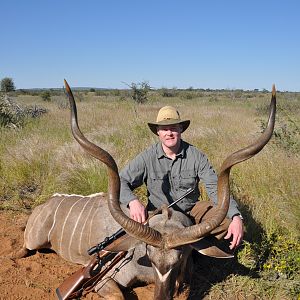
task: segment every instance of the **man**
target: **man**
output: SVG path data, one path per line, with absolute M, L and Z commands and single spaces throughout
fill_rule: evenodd
M 144 222 L 147 217 L 147 210 L 153 210 L 163 204 L 168 204 L 179 198 L 189 187 L 195 187 L 194 191 L 178 203 L 174 208 L 190 216 L 194 222 L 198 223 L 210 217 L 213 213 L 213 204 L 217 204 L 217 175 L 207 159 L 206 155 L 191 145 L 181 139 L 181 135 L 189 126 L 191 120 L 181 120 L 179 112 L 173 107 L 169 106 L 165 106 L 159 110 L 156 122 L 152 123 L 148 123 L 150 130 L 159 137 L 159 142 L 153 145 L 140 154 L 134 159 L 120 172 L 121 186 L 121 192 L 120 201 L 129 207 L 131 218 L 138 222 Z M 243 224 L 241 215 L 238 209 L 235 200 L 231 197 L 229 210 L 226 218 L 211 234 L 219 239 L 223 237 L 226 239 L 232 238 L 230 245 L 230 250 L 236 247 L 241 243 L 243 236 Z M 148 201 L 147 208 L 140 202 L 132 191 L 144 183 L 147 185 Z M 212 202 L 202 201 L 198 201 L 200 194 L 198 184 L 200 180 L 204 182 L 207 191 Z

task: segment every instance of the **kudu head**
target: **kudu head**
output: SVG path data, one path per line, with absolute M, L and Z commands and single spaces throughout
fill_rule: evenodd
M 276 105 L 276 95 L 275 86 L 273 85 L 268 124 L 265 130 L 257 141 L 249 146 L 231 154 L 224 161 L 219 172 L 217 188 L 218 202 L 216 211 L 214 216 L 207 220 L 199 224 L 193 225 L 187 223 L 183 225 L 176 222 L 176 218 L 170 218 L 167 211 L 161 215 L 153 218 L 148 227 L 131 219 L 121 210 L 119 201 L 120 187 L 120 182 L 117 165 L 109 153 L 86 139 L 78 127 L 76 105 L 70 88 L 65 80 L 66 91 L 68 95 L 71 107 L 71 124 L 72 132 L 75 138 L 85 151 L 97 159 L 105 163 L 108 169 L 108 179 L 109 183 L 108 190 L 109 198 L 108 202 L 110 211 L 113 217 L 129 235 L 147 244 L 148 255 L 152 263 L 157 281 L 155 295 L 155 299 L 172 299 L 173 292 L 175 284 L 175 280 L 186 249 L 185 245 L 198 241 L 220 225 L 226 216 L 229 206 L 230 193 L 229 184 L 229 178 L 231 167 L 252 157 L 262 150 L 272 136 L 275 121 Z M 165 289 L 170 289 L 170 293 Z
M 179 287 L 181 281 L 186 277 L 188 277 L 186 273 L 186 265 L 188 262 L 189 255 L 192 249 L 187 245 L 178 246 L 173 248 L 161 248 L 147 244 L 147 254 L 153 268 L 155 280 L 155 284 L 154 299 L 172 299 L 175 292 Z M 149 219 L 149 226 L 160 233 L 163 236 L 170 234 L 175 231 L 183 229 L 192 225 L 192 221 L 185 215 L 179 212 L 170 209 L 165 206 L 162 209 L 162 214 L 156 215 Z

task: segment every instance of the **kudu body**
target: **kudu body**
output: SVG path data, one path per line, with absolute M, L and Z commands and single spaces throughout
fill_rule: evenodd
M 163 213 L 150 218 L 149 227 L 136 222 L 129 218 L 120 207 L 119 198 L 120 182 L 117 167 L 114 160 L 108 153 L 85 138 L 78 127 L 76 106 L 71 90 L 65 81 L 71 107 L 71 126 L 74 137 L 87 152 L 107 165 L 109 182 L 108 195 L 101 193 L 84 197 L 77 195 L 54 195 L 48 201 L 34 209 L 28 221 L 25 231 L 23 248 L 19 252 L 17 257 L 24 257 L 29 250 L 45 248 L 51 248 L 68 261 L 86 265 L 90 259 L 87 250 L 118 230 L 121 225 L 133 239 L 135 247 L 129 251 L 127 257 L 120 264 L 117 272 L 111 271 L 104 280 L 98 283 L 95 289 L 100 295 L 107 299 L 124 299 L 120 287 L 128 287 L 138 281 L 155 282 L 155 299 L 172 299 L 174 293 L 184 276 L 188 257 L 191 250 L 190 244 L 200 240 L 219 225 L 224 219 L 227 213 L 229 205 L 229 177 L 231 166 L 250 158 L 259 152 L 268 142 L 272 134 L 275 120 L 276 102 L 275 87 L 273 87 L 268 126 L 259 139 L 253 144 L 230 155 L 222 165 L 218 180 L 218 203 L 215 215 L 202 223 L 194 225 L 187 216 L 179 212 L 163 209 Z

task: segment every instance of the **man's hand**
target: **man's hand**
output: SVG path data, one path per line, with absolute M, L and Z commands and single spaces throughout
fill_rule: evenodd
M 144 207 L 138 199 L 136 199 L 129 202 L 130 216 L 132 219 L 140 223 L 142 223 L 146 221 L 146 215 L 147 215 L 145 207 Z
M 233 249 L 239 245 L 242 241 L 244 232 L 243 227 L 243 223 L 242 219 L 238 216 L 234 216 L 233 219 L 228 228 L 228 230 L 227 235 L 223 238 L 225 239 L 229 239 L 232 235 L 232 240 L 230 243 L 230 249 Z

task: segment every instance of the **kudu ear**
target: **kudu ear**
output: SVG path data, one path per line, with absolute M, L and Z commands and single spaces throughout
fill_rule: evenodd
M 204 238 L 194 243 L 190 244 L 190 248 L 191 247 L 199 253 L 206 256 L 217 258 L 232 258 L 235 256 L 232 254 L 226 253 L 226 252 L 222 250 L 216 245 L 215 241 L 208 237 L 206 238 Z
M 169 220 L 171 218 L 172 214 L 172 210 L 168 208 L 168 206 L 167 205 L 163 205 L 161 208 L 162 210 L 162 214 L 165 220 Z

